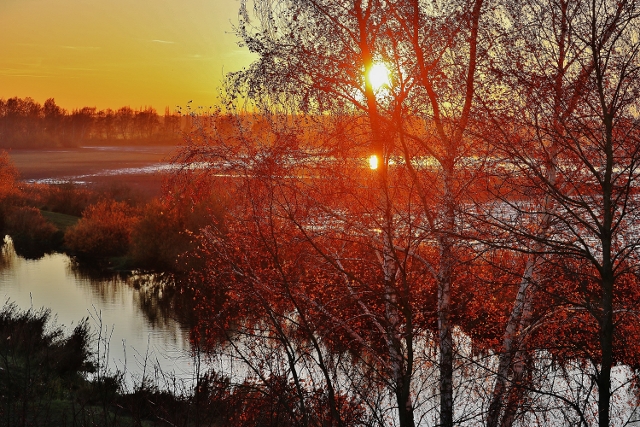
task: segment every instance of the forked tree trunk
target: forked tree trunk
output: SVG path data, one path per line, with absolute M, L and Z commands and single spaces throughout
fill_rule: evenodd
M 536 256 L 531 256 L 527 262 L 512 311 L 503 338 L 502 352 L 499 357 L 498 369 L 496 375 L 496 380 L 488 412 L 486 423 L 487 427 L 497 427 L 499 423 L 500 417 L 503 407 L 504 396 L 507 394 L 510 371 L 515 350 L 518 346 L 516 342 L 523 312 L 529 298 L 528 292 L 536 267 Z

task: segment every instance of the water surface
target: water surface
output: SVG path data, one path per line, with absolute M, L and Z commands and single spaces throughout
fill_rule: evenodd
M 103 358 L 103 365 L 113 372 L 117 369 L 125 374 L 127 387 L 131 387 L 140 381 L 143 375 L 152 377 L 161 373 L 168 376 L 175 376 L 188 383 L 193 376 L 194 363 L 190 354 L 187 329 L 154 305 L 145 292 L 145 283 L 153 279 L 149 276 L 95 278 L 78 270 L 68 255 L 56 253 L 49 254 L 38 260 L 27 260 L 16 255 L 11 241 L 7 236 L 0 257 L 0 302 L 14 302 L 21 310 L 46 308 L 50 309 L 55 322 L 69 332 L 84 318 L 89 318 L 89 323 L 96 338 L 100 338 L 100 356 L 105 355 L 105 343 L 108 350 L 108 357 Z M 98 340 L 94 340 L 93 350 L 98 351 Z M 134 281 L 140 286 L 131 286 Z

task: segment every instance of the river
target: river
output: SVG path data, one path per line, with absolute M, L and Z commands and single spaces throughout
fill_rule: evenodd
M 37 260 L 28 260 L 16 255 L 10 238 L 6 237 L 0 256 L 0 297 L 3 303 L 13 303 L 21 310 L 49 308 L 55 323 L 68 332 L 84 318 L 88 318 L 94 336 L 93 351 L 99 353 L 102 366 L 112 373 L 118 371 L 124 373 L 125 387 L 130 390 L 139 384 L 143 376 L 159 382 L 162 388 L 162 380 L 175 377 L 179 384 L 189 387 L 194 376 L 194 365 L 188 342 L 188 330 L 172 317 L 157 308 L 144 291 L 152 276 L 108 277 L 98 278 L 79 270 L 67 255 L 59 253 L 48 254 Z

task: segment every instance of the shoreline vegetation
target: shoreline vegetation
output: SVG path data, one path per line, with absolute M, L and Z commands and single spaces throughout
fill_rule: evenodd
M 0 198 L 2 202 L 0 209 L 0 231 L 12 237 L 17 254 L 27 258 L 37 258 L 51 251 L 63 252 L 84 263 L 119 270 L 140 269 L 159 272 L 176 272 L 184 269 L 176 261 L 182 253 L 194 248 L 192 237 L 198 229 L 212 220 L 212 216 L 221 215 L 223 201 L 210 190 L 196 201 L 180 196 L 178 191 L 171 192 L 167 177 L 159 174 L 141 178 L 126 176 L 120 181 L 101 180 L 91 185 L 85 185 L 71 181 L 58 184 L 21 183 L 18 171 L 6 152 L 0 152 Z M 135 187 L 141 182 L 142 189 Z
M 234 420 L 246 415 L 245 399 L 254 400 L 256 420 L 260 415 L 260 405 L 270 405 L 250 380 L 234 386 L 228 378 L 212 371 L 196 370 L 192 386 L 155 368 L 132 385 L 125 385 L 123 372 L 108 370 L 105 350 L 109 345 L 107 338 L 93 331 L 88 319 L 79 319 L 76 327 L 70 331 L 54 323 L 55 314 L 44 308 L 21 311 L 8 300 L 0 310 L 0 426 L 169 426 L 230 425 Z M 162 304 L 171 305 L 180 321 L 193 327 L 193 291 L 180 279 L 195 265 L 183 255 L 196 249 L 195 231 L 213 221 L 220 223 L 225 202 L 210 189 L 203 189 L 198 199 L 185 198 L 179 191 L 170 191 L 171 183 L 157 174 L 153 185 L 162 186 L 161 196 L 154 191 L 136 192 L 129 184 L 104 182 L 90 186 L 69 182 L 58 184 L 33 184 L 21 182 L 19 173 L 6 152 L 0 150 L 0 233 L 11 237 L 17 256 L 34 260 L 52 252 L 62 252 L 75 259 L 80 268 L 103 274 L 130 274 L 133 270 L 164 275 L 173 285 L 162 290 Z M 203 356 L 194 350 L 194 360 Z
M 229 379 L 211 372 L 194 371 L 194 383 L 190 385 L 162 372 L 147 373 L 131 386 L 125 386 L 122 372 L 108 370 L 104 350 L 109 344 L 106 337 L 92 333 L 88 318 L 81 319 L 73 330 L 69 331 L 62 326 L 55 325 L 53 313 L 46 309 L 20 311 L 14 304 L 6 303 L 0 310 L 0 426 L 217 426 L 230 425 L 240 417 L 250 415 L 256 421 L 260 414 L 260 404 L 266 406 L 272 402 L 261 401 L 256 385 L 248 382 L 233 387 Z M 246 398 L 253 399 L 254 408 L 243 405 Z M 202 356 L 194 353 L 194 360 Z

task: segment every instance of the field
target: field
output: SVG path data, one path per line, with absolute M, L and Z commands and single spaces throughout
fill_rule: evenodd
M 162 181 L 166 175 L 156 171 L 161 167 L 168 164 L 177 147 L 171 146 L 124 146 L 120 147 L 83 147 L 71 149 L 47 150 L 9 150 L 9 155 L 20 174 L 20 179 L 26 182 L 41 182 L 45 183 L 66 182 L 73 182 L 96 186 L 129 186 L 134 191 L 147 195 L 156 195 L 160 192 Z

